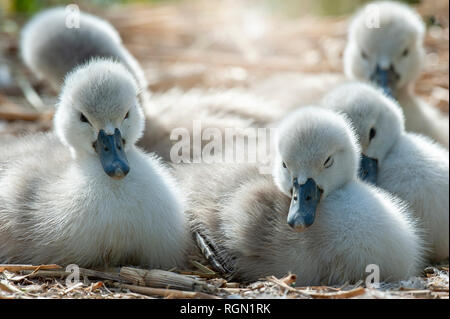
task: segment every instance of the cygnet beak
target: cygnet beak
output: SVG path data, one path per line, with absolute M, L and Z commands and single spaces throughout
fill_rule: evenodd
M 312 225 L 314 223 L 317 207 L 320 201 L 323 192 L 317 185 L 313 179 L 309 178 L 303 185 L 299 185 L 296 177 L 293 182 L 293 187 L 291 203 L 287 220 L 288 224 L 296 231 L 301 231 Z
M 95 148 L 98 155 L 103 168 L 106 174 L 115 179 L 121 179 L 127 175 L 130 169 L 127 158 L 124 151 L 123 147 L 123 143 L 119 129 L 116 128 L 114 134 L 115 135 L 107 135 L 103 129 L 99 131 L 98 137 L 95 143 Z
M 388 69 L 382 68 L 378 65 L 377 65 L 375 70 L 373 74 L 371 75 L 370 80 L 380 87 L 381 87 L 387 96 L 393 97 L 393 90 L 396 84 L 399 79 L 399 76 L 392 65 Z
M 362 153 L 360 162 L 359 175 L 360 179 L 368 183 L 373 184 L 375 185 L 377 181 L 378 167 L 378 160 L 374 158 L 371 158 L 363 154 Z

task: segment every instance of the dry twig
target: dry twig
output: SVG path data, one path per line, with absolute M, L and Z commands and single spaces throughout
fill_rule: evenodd
M 131 285 L 123 284 L 119 286 L 122 288 L 128 289 L 131 291 L 142 294 L 152 296 L 161 296 L 167 298 L 193 299 L 220 299 L 220 297 L 200 292 L 183 291 L 179 290 L 171 289 L 166 289 L 146 287 Z

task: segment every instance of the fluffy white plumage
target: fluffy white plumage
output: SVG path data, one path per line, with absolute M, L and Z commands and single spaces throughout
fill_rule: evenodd
M 297 285 L 340 284 L 365 278 L 366 265 L 377 264 L 381 269 L 381 280 L 399 280 L 419 273 L 423 252 L 423 246 L 421 238 L 403 203 L 399 200 L 383 191 L 359 181 L 356 176 L 360 152 L 353 132 L 345 118 L 331 111 L 315 107 L 301 109 L 291 114 L 281 123 L 277 143 L 277 156 L 273 176 L 260 174 L 255 166 L 248 165 L 210 166 L 195 165 L 178 167 L 177 175 L 182 185 L 189 185 L 189 211 L 193 228 L 209 239 L 219 258 L 238 280 L 252 281 L 268 275 L 282 276 L 290 272 L 297 274 Z M 324 192 L 317 208 L 316 219 L 312 226 L 301 232 L 295 232 L 287 223 L 293 177 L 299 178 L 299 184 L 312 177 Z M 323 165 L 331 155 L 333 164 L 326 169 Z
M 252 138 L 245 132 L 245 128 L 256 128 L 261 127 L 279 117 L 281 112 L 276 108 L 276 104 L 240 89 L 209 89 L 195 88 L 185 91 L 179 88 L 174 88 L 161 93 L 153 93 L 151 98 L 144 110 L 147 115 L 147 125 L 140 145 L 146 149 L 154 151 L 165 159 L 170 159 L 170 152 L 174 143 L 186 144 L 191 149 L 192 159 L 197 159 L 193 151 L 194 140 L 201 140 L 202 150 L 211 140 L 207 133 L 213 131 L 217 132 L 222 142 L 222 149 L 216 148 L 215 155 L 220 157 L 224 153 L 226 130 L 231 129 L 237 137 Z M 192 139 L 178 140 L 170 140 L 171 133 L 178 127 L 188 131 Z M 194 121 L 201 126 L 201 130 L 194 129 Z M 260 107 L 264 107 L 268 112 L 257 112 Z
M 67 78 L 61 94 L 55 117 L 55 132 L 24 137 L 3 146 L 0 158 L 0 262 L 43 264 L 48 263 L 67 264 L 74 263 L 84 267 L 98 267 L 124 265 L 128 264 L 167 269 L 184 263 L 185 253 L 191 242 L 184 212 L 184 198 L 167 168 L 153 155 L 146 154 L 134 145 L 141 135 L 144 121 L 141 107 L 137 98 L 138 89 L 134 78 L 122 64 L 102 59 L 95 59 L 89 63 L 74 70 Z M 120 130 L 124 144 L 123 149 L 130 167 L 129 174 L 119 180 L 109 177 L 105 172 L 94 145 L 99 142 L 99 130 L 112 134 L 116 129 Z
M 146 90 L 147 84 L 143 71 L 136 60 L 123 45 L 119 34 L 111 24 L 96 16 L 83 12 L 79 12 L 79 27 L 67 27 L 66 23 L 70 18 L 70 14 L 64 7 L 55 7 L 36 14 L 24 27 L 21 32 L 20 43 L 20 52 L 23 61 L 37 76 L 48 81 L 58 93 L 63 83 L 65 76 L 76 67 L 85 63 L 96 57 L 110 58 L 122 62 L 135 77 L 140 90 Z
M 276 121 L 280 120 L 288 113 L 298 108 L 314 104 L 333 87 L 347 81 L 344 75 L 340 73 L 316 73 L 282 72 L 277 72 L 251 85 L 249 89 L 251 92 L 259 97 L 276 101 L 276 105 L 272 105 L 267 103 L 263 104 L 255 113 L 258 118 L 265 114 L 270 114 L 275 107 L 278 112 L 271 116 L 271 121 Z
M 449 257 L 449 156 L 448 151 L 425 136 L 405 131 L 403 113 L 398 104 L 370 85 L 361 83 L 350 83 L 336 88 L 324 98 L 324 105 L 337 111 L 345 113 L 353 122 L 364 155 L 378 160 L 378 174 L 377 185 L 382 188 L 398 196 L 410 205 L 411 212 L 418 220 L 423 228 L 430 251 L 429 256 L 435 262 Z M 372 129 L 375 134 L 371 140 L 370 136 Z
M 226 128 L 245 128 L 251 126 L 258 126 L 280 116 L 274 103 L 237 89 L 227 90 L 207 90 L 195 89 L 185 92 L 175 89 L 162 93 L 154 94 L 150 100 L 143 70 L 134 58 L 123 45 L 118 32 L 106 21 L 89 13 L 80 12 L 80 28 L 66 28 L 65 23 L 67 14 L 63 8 L 53 8 L 39 13 L 29 21 L 22 31 L 20 45 L 23 61 L 38 76 L 49 80 L 53 87 L 58 90 L 66 74 L 76 67 L 95 57 L 111 58 L 124 64 L 132 73 L 137 80 L 140 92 L 139 96 L 146 118 L 144 136 L 139 140 L 138 145 L 149 151 L 156 153 L 165 160 L 170 160 L 170 150 L 175 141 L 170 140 L 171 132 L 177 128 L 186 128 L 191 136 L 201 140 L 207 128 L 217 128 L 223 133 Z M 201 121 L 202 130 L 194 133 L 193 120 Z M 258 112 L 263 107 L 267 112 Z
M 448 117 L 443 115 L 439 110 L 417 97 L 414 92 L 415 81 L 419 75 L 424 62 L 425 50 L 423 45 L 425 30 L 425 26 L 419 15 L 406 5 L 396 2 L 383 1 L 371 3 L 359 11 L 353 19 L 349 27 L 348 42 L 344 54 L 344 67 L 346 75 L 351 79 L 370 80 L 377 66 L 383 69 L 393 71 L 397 79 L 391 83 L 392 94 L 402 106 L 405 117 L 406 130 L 427 135 L 448 148 L 449 138 L 449 124 Z M 376 17 L 379 17 L 379 28 L 373 27 Z

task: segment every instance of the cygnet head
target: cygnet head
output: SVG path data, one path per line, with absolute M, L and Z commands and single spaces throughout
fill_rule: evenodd
M 385 95 L 380 89 L 376 88 L 371 85 L 362 83 L 348 83 L 338 87 L 325 96 L 322 103 L 325 107 L 330 108 L 335 111 L 344 113 L 353 123 L 362 152 L 359 174 L 360 178 L 368 182 L 375 184 L 377 179 L 378 166 L 381 164 L 404 130 L 404 120 L 403 113 L 399 105 L 393 100 Z
M 133 146 L 142 134 L 144 123 L 144 116 L 138 100 L 139 91 L 135 80 L 128 70 L 120 63 L 105 59 L 94 59 L 89 62 L 77 68 L 66 77 L 60 96 L 54 121 L 56 133 L 62 142 L 69 147 L 74 158 L 82 158 L 88 156 L 94 156 L 98 157 L 106 174 L 115 179 L 124 178 L 130 169 L 126 155 L 128 150 Z
M 318 206 L 324 198 L 350 181 L 356 179 L 360 152 L 357 141 L 350 124 L 344 117 L 330 110 L 313 107 L 306 107 L 296 111 L 285 118 L 278 127 L 276 145 L 277 154 L 273 170 L 274 181 L 282 192 L 291 197 L 291 204 L 288 216 L 288 224 L 297 231 L 303 230 L 313 224 Z
M 406 5 L 388 1 L 371 3 L 358 12 L 351 22 L 349 29 L 347 46 L 344 53 L 344 67 L 346 75 L 350 78 L 355 79 L 371 81 L 382 87 L 388 95 L 394 95 L 397 90 L 406 87 L 418 77 L 424 58 L 424 49 L 423 45 L 425 26 L 419 15 L 412 9 Z
M 78 65 L 87 62 L 93 57 L 112 57 L 122 59 L 120 36 L 113 26 L 106 21 L 98 17 L 78 10 L 76 5 L 63 7 L 56 7 L 44 10 L 36 14 L 22 29 L 19 44 L 21 57 L 25 64 L 38 76 L 44 78 L 58 91 L 62 85 L 65 75 Z

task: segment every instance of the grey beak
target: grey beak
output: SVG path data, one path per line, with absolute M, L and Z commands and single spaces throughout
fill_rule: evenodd
M 316 184 L 314 180 L 309 178 L 304 185 L 299 185 L 296 177 L 293 183 L 293 193 L 289 212 L 287 222 L 292 228 L 298 231 L 302 231 L 314 223 L 317 207 L 321 199 L 322 191 Z
M 359 175 L 360 179 L 371 184 L 375 185 L 377 181 L 378 167 L 378 160 L 373 158 L 367 157 L 366 155 L 362 154 L 360 164 Z
M 386 95 L 393 97 L 393 89 L 395 85 L 399 78 L 398 74 L 397 74 L 392 66 L 388 69 L 382 69 L 378 64 L 373 74 L 371 75 L 370 80 L 378 86 L 382 88 Z
M 100 130 L 98 136 L 97 140 L 95 143 L 95 148 L 98 155 L 103 168 L 106 174 L 115 179 L 120 179 L 126 176 L 130 169 L 127 158 L 123 149 L 123 143 L 120 132 L 116 127 L 114 135 L 107 135 L 104 130 Z

